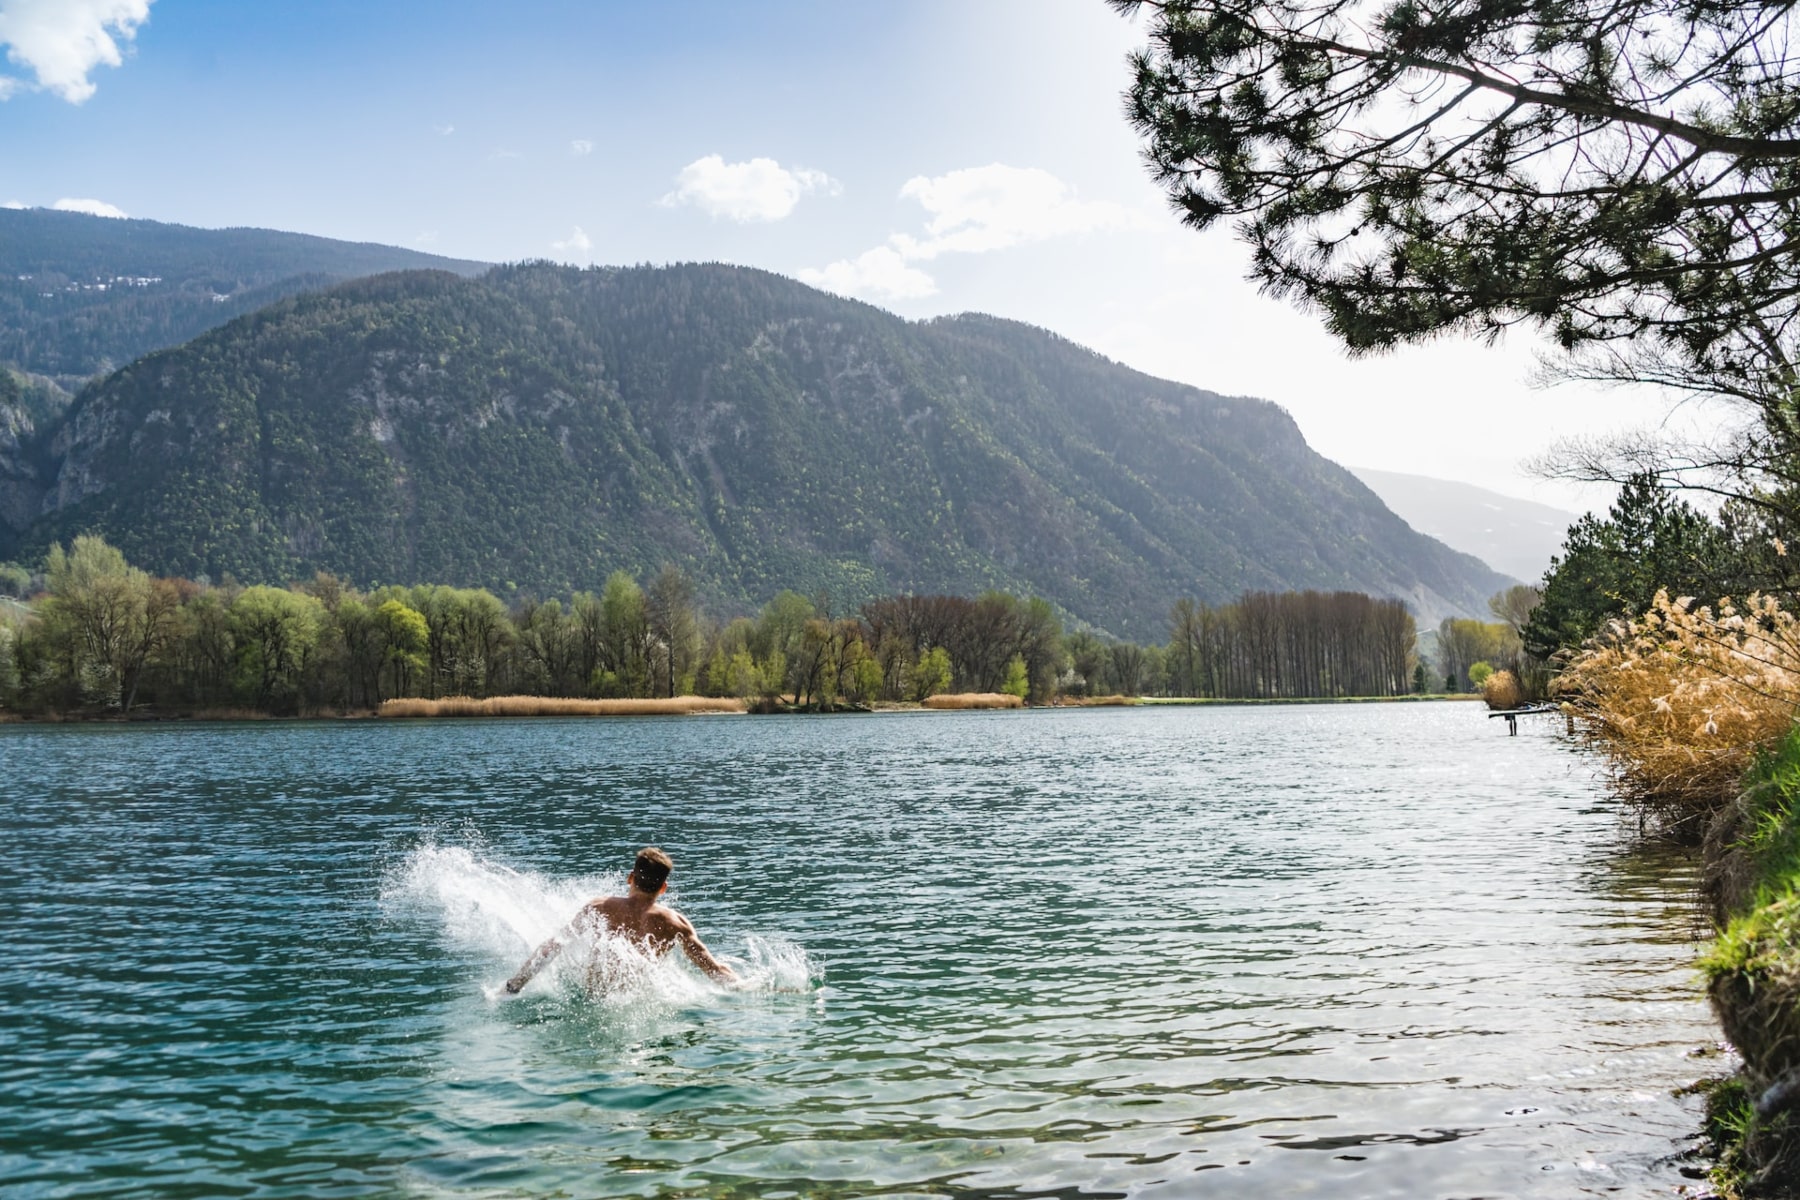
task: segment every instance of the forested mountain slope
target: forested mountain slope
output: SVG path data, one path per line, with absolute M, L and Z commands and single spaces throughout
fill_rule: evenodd
M 0 364 L 65 380 L 78 380 L 124 364 L 153 351 L 178 344 L 283 297 L 339 281 L 393 270 L 429 268 L 474 275 L 487 266 L 383 245 L 346 242 L 300 234 L 248 228 L 209 230 L 143 220 L 117 219 L 46 209 L 0 209 Z
M 994 587 L 1046 596 L 1074 617 L 1120 636 L 1161 640 L 1170 603 L 1184 594 L 1221 602 L 1246 589 L 1341 588 L 1409 598 L 1426 618 L 1479 610 L 1505 578 L 1407 527 L 1351 475 L 1313 452 L 1282 408 L 1153 379 L 1040 330 L 979 315 L 916 324 L 761 271 L 715 265 L 583 270 L 528 263 L 469 279 L 438 271 L 390 274 L 284 300 L 174 350 L 151 355 L 86 391 L 40 445 L 39 516 L 0 530 L 0 557 L 36 554 L 50 541 L 94 529 L 153 571 L 276 582 L 326 568 L 362 583 L 430 581 L 547 593 L 597 587 L 610 570 L 683 566 L 716 614 L 752 608 L 781 588 L 828 593 L 837 608 L 896 589 L 971 594 Z

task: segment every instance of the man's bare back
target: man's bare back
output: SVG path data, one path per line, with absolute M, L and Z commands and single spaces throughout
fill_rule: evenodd
M 626 896 L 600 897 L 586 904 L 559 937 L 567 938 L 583 932 L 597 935 L 605 931 L 620 934 L 657 957 L 678 943 L 694 965 L 718 981 L 735 981 L 735 973 L 711 954 L 688 919 L 658 902 L 673 864 L 659 849 L 647 848 L 640 853 L 632 871 Z M 507 992 L 518 993 L 534 975 L 563 949 L 563 942 L 554 937 L 540 946 L 506 985 Z

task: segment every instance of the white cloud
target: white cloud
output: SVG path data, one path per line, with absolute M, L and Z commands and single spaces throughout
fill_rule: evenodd
M 413 239 L 414 245 L 427 246 L 435 244 L 438 240 L 439 234 L 437 230 L 423 230 Z
M 551 249 L 573 260 L 586 262 L 590 259 L 593 246 L 591 239 L 578 224 L 573 230 L 569 238 L 551 243 Z
M 29 206 L 18 200 L 10 200 L 4 203 L 0 203 L 0 209 L 19 210 L 25 209 Z
M 442 125 L 434 125 L 434 131 L 440 136 L 446 137 L 452 135 L 455 131 L 455 126 L 452 124 L 444 124 Z
M 97 199 L 87 198 L 68 198 L 64 197 L 55 201 L 51 206 L 55 210 L 80 213 L 107 218 L 126 218 L 128 214 L 114 205 Z
M 921 235 L 893 233 L 885 244 L 850 259 L 800 273 L 801 280 L 834 292 L 889 300 L 916 299 L 936 292 L 933 278 L 909 263 L 932 260 L 949 253 L 981 253 L 1088 232 L 1153 227 L 1146 215 L 1111 202 L 1079 200 L 1072 188 L 1045 170 L 995 165 L 957 170 L 936 177 L 916 176 L 902 186 L 899 197 L 918 201 L 930 216 Z
M 34 73 L 37 88 L 53 92 L 70 103 L 81 104 L 97 91 L 87 75 L 98 66 L 120 66 L 124 58 L 120 43 L 131 43 L 139 26 L 148 20 L 151 0 L 0 0 L 0 39 L 11 62 Z M 0 82 L 0 100 L 24 86 L 17 78 Z
M 978 253 L 1074 234 L 1141 227 L 1147 223 L 1142 215 L 1117 203 L 1080 201 L 1070 187 L 1048 172 L 1037 168 L 1018 168 L 997 164 L 959 170 L 935 177 L 916 176 L 904 183 L 899 196 L 917 200 L 931 215 L 924 240 L 897 234 L 894 243 L 910 259 L 930 259 L 947 252 Z
M 842 186 L 823 171 L 801 168 L 785 169 L 772 159 L 760 157 L 737 163 L 727 163 L 716 153 L 689 163 L 676 177 L 676 190 L 659 199 L 662 206 L 693 205 L 715 218 L 722 217 L 740 223 L 779 221 L 790 215 L 802 197 L 810 193 L 839 194 Z
M 592 153 L 595 144 L 590 140 L 586 139 L 575 139 L 570 142 L 570 153 L 575 156 L 586 156 Z
M 924 298 L 937 292 L 936 283 L 929 274 L 908 265 L 900 252 L 890 246 L 878 246 L 850 260 L 840 260 L 821 269 L 803 269 L 798 272 L 800 280 L 815 287 L 845 295 L 873 296 L 891 300 Z

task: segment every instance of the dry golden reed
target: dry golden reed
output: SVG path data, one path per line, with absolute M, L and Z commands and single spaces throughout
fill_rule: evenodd
M 1509 710 L 1521 707 L 1524 701 L 1524 691 L 1513 671 L 1503 669 L 1489 676 L 1483 683 L 1482 696 L 1491 710 Z
M 932 709 L 1011 709 L 1024 707 L 1024 700 L 1014 695 L 1002 693 L 956 693 L 930 696 L 922 702 L 924 707 Z
M 741 699 L 686 696 L 668 698 L 585 699 L 529 696 L 503 696 L 483 699 L 452 697 L 440 699 L 393 699 L 383 702 L 378 713 L 382 717 L 411 718 L 462 717 L 683 715 L 702 713 L 740 713 L 746 710 Z
M 1753 754 L 1790 732 L 1800 709 L 1800 624 L 1773 599 L 1753 594 L 1741 607 L 1726 599 L 1715 609 L 1659 592 L 1649 611 L 1633 621 L 1616 621 L 1578 656 L 1559 679 L 1556 691 L 1588 740 L 1608 755 L 1621 795 L 1677 819 L 1705 815 L 1730 800 Z

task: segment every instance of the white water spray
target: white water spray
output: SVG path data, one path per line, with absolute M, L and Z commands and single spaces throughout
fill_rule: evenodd
M 603 932 L 567 937 L 569 921 L 590 899 L 622 890 L 624 875 L 594 875 L 557 879 L 497 863 L 478 849 L 429 841 L 409 852 L 385 874 L 381 902 L 391 914 L 433 922 L 448 946 L 491 963 L 494 975 L 482 989 L 495 1002 L 509 998 L 501 983 L 533 949 L 551 937 L 564 938 L 564 950 L 528 985 L 527 994 L 549 992 L 571 999 L 581 995 L 610 1004 L 686 1005 L 731 991 L 788 992 L 812 991 L 813 969 L 803 949 L 784 939 L 746 934 L 740 956 L 714 945 L 714 954 L 730 965 L 739 977 L 737 984 L 725 988 L 684 967 L 679 952 L 653 957 L 628 939 Z

